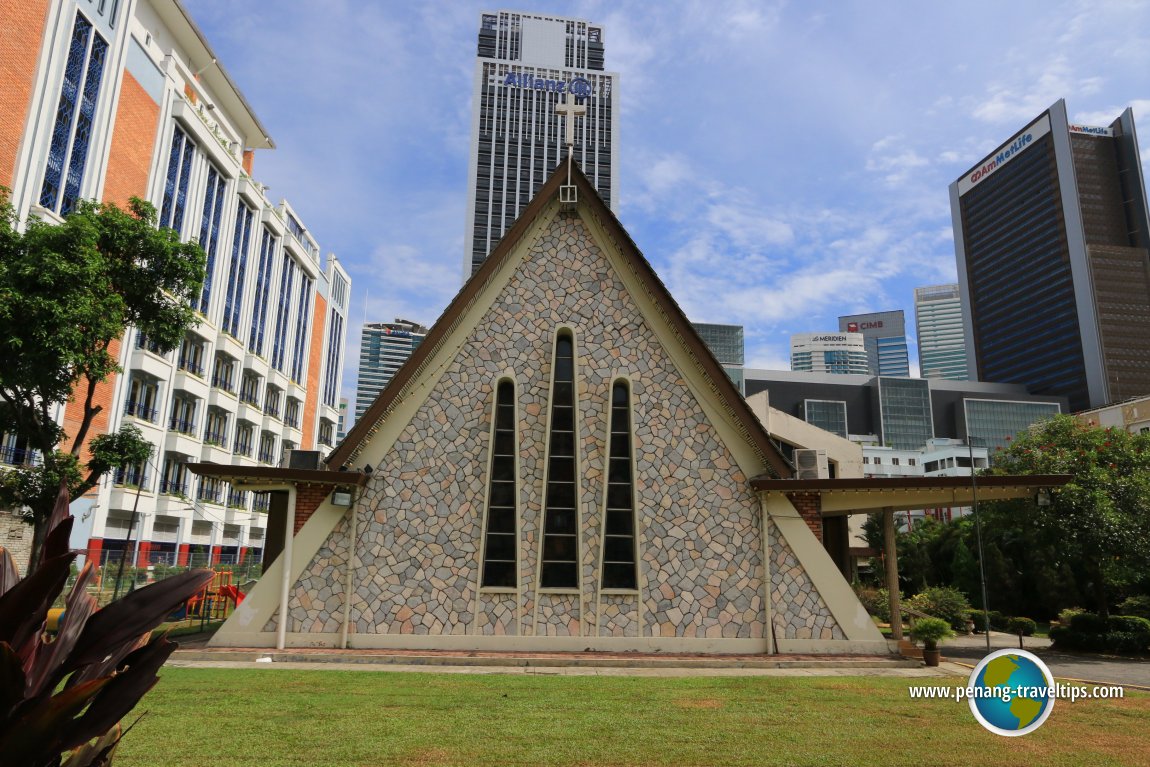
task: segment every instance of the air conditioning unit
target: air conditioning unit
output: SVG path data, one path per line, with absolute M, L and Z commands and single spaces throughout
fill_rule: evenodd
M 285 454 L 281 463 L 281 468 L 313 470 L 319 469 L 320 459 L 320 451 L 294 449 L 285 451 Z
M 793 452 L 797 479 L 824 479 L 829 478 L 829 468 L 826 450 L 820 449 L 797 449 Z

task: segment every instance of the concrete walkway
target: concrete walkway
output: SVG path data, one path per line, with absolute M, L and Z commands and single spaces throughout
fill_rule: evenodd
M 1025 649 L 1040 656 L 1057 678 L 1075 680 L 1088 683 L 1117 684 L 1150 691 L 1150 659 L 1063 652 L 1051 649 L 1051 640 L 1040 637 L 1025 637 L 1023 641 Z M 964 668 L 967 674 L 987 653 L 985 635 L 980 634 L 948 640 L 943 646 L 943 655 L 958 668 Z M 991 631 L 991 650 L 1018 649 L 1018 636 Z

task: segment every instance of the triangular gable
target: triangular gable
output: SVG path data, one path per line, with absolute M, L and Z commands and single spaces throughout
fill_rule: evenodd
M 420 383 L 420 373 L 426 369 L 468 309 L 488 291 L 507 260 L 518 254 L 521 240 L 532 231 L 540 217 L 550 211 L 563 186 L 569 183 L 577 189 L 579 215 L 594 222 L 602 233 L 616 245 L 616 251 L 653 301 L 663 321 L 668 324 L 697 367 L 697 371 L 683 370 L 683 375 L 701 375 L 705 387 L 717 395 L 717 402 L 725 411 L 770 472 L 780 477 L 789 477 L 794 473 L 743 398 L 624 228 L 577 166 L 569 167 L 564 164 L 557 168 L 480 268 L 462 287 L 420 345 L 327 459 L 328 466 L 335 468 L 352 464 L 375 433 L 382 419 Z M 660 318 L 648 317 L 649 322 Z

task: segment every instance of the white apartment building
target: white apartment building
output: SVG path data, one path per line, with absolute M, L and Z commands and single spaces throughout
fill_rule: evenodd
M 57 222 L 81 197 L 123 203 L 133 194 L 153 202 L 164 225 L 201 244 L 207 255 L 207 279 L 195 306 L 201 316 L 178 349 L 164 354 L 133 329 L 118 346 L 121 372 L 101 384 L 110 403 L 102 432 L 135 424 L 156 448 L 149 463 L 106 475 L 95 493 L 74 502 L 74 545 L 98 561 L 130 549 L 140 563 L 237 562 L 260 554 L 266 529 L 266 497 L 235 491 L 217 480 L 193 478 L 184 464 L 200 461 L 245 465 L 278 464 L 287 451 L 335 445 L 350 279 L 337 258 L 326 254 L 288 201 L 272 202 L 252 175 L 255 150 L 275 145 L 182 3 L 177 0 L 53 0 L 44 4 L 0 0 L 7 38 L 0 39 L 0 58 L 11 77 L 0 80 L 0 183 L 10 187 L 17 215 Z M 0 461 L 10 465 L 38 460 L 11 435 L 0 435 Z M 140 519 L 128 534 L 134 508 Z

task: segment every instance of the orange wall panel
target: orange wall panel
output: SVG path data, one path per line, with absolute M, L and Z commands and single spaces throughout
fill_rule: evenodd
M 104 200 L 125 207 L 132 196 L 146 197 L 147 185 L 154 147 L 160 111 L 159 106 L 130 73 L 125 71 L 123 76 L 104 189 Z
M 80 460 L 86 464 L 91 454 L 87 451 L 87 443 L 91 438 L 108 432 L 112 409 L 117 375 L 113 374 L 97 385 L 92 403 L 102 408 L 94 418 L 88 432 L 85 444 L 80 453 Z M 83 419 L 85 388 L 78 387 L 73 393 L 73 397 L 65 406 L 63 425 L 66 437 L 61 446 L 64 450 L 70 449 L 73 437 L 78 433 Z M 113 359 L 118 359 L 121 346 L 121 340 L 113 340 L 107 350 Z M 91 493 L 96 493 L 95 488 Z
M 48 0 L 0 0 L 0 185 L 9 187 L 13 184 L 17 152 L 28 115 L 37 62 L 41 47 L 47 18 Z
M 317 295 L 314 309 L 312 338 L 310 346 L 303 420 L 303 435 L 301 449 L 308 450 L 314 449 L 317 443 L 317 430 L 316 415 L 322 392 L 322 382 L 323 356 L 327 302 L 322 296 Z

